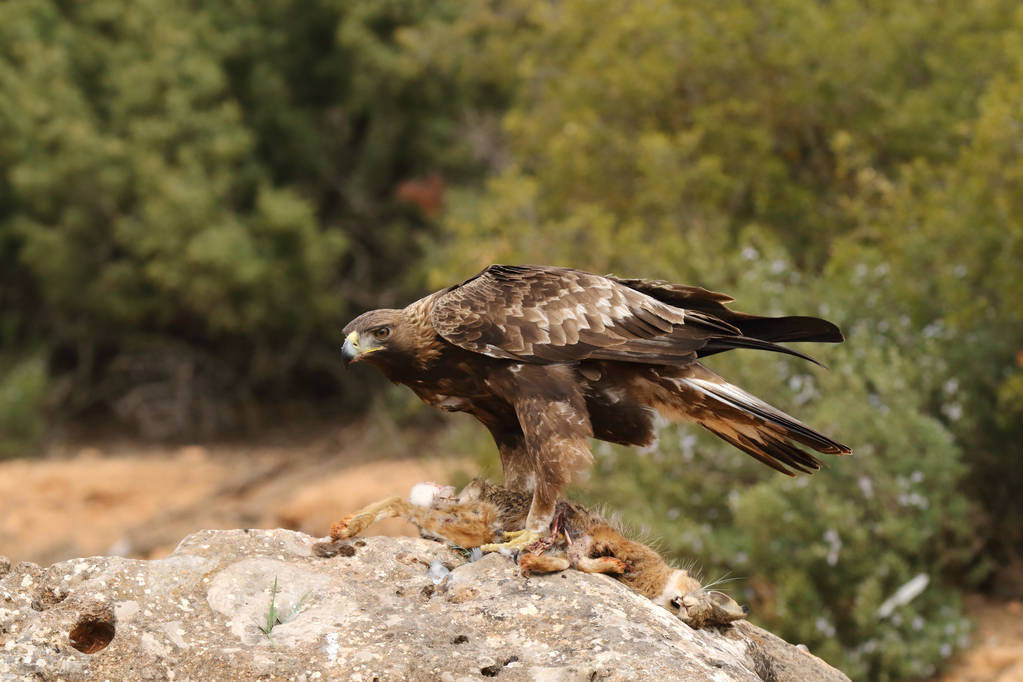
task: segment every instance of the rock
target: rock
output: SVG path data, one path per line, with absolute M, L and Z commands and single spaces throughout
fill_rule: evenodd
M 844 675 L 813 656 L 746 622 L 723 630 L 694 630 L 609 577 L 573 572 L 523 578 L 507 557 L 492 554 L 470 564 L 441 544 L 418 538 L 367 537 L 354 540 L 350 550 L 325 559 L 312 554 L 315 538 L 285 530 L 202 531 L 184 539 L 172 555 L 154 561 L 98 556 L 61 562 L 44 569 L 25 562 L 0 572 L 0 679 L 131 680 L 209 679 L 477 680 L 487 676 L 508 680 L 848 680 Z M 442 565 L 449 570 L 436 585 L 428 573 L 429 567 Z M 272 599 L 276 617 L 268 625 Z

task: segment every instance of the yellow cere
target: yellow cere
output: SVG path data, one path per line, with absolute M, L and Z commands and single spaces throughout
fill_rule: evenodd
M 366 347 L 361 346 L 359 337 L 357 332 L 352 331 L 346 338 L 347 341 L 351 343 L 354 348 L 358 350 L 358 355 L 362 356 L 383 349 L 381 346 L 375 346 L 371 345 Z

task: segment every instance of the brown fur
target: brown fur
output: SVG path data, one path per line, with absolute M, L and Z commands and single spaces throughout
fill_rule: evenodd
M 645 544 L 627 538 L 605 519 L 574 502 L 562 500 L 555 509 L 555 526 L 564 539 L 546 539 L 537 551 L 520 553 L 518 561 L 523 573 L 550 573 L 572 568 L 585 572 L 611 574 L 629 588 L 671 611 L 693 627 L 725 624 L 744 616 L 744 611 L 726 595 L 706 590 L 684 570 L 670 567 L 658 553 Z M 466 549 L 492 543 L 504 531 L 520 530 L 524 526 L 532 503 L 530 495 L 476 479 L 455 496 L 451 490 L 445 495 L 435 496 L 430 507 L 419 506 L 399 497 L 392 497 L 370 505 L 332 525 L 330 537 L 335 542 L 354 537 L 375 521 L 390 517 L 401 517 L 415 523 L 425 535 L 440 538 Z

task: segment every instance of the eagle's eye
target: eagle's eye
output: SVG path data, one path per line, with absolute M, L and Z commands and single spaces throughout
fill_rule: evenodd
M 390 328 L 386 327 L 381 327 L 372 331 L 372 335 L 376 340 L 381 341 L 385 340 L 389 337 L 391 332 Z

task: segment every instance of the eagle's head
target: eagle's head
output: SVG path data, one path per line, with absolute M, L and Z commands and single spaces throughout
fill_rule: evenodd
M 364 313 L 353 320 L 343 329 L 344 340 L 342 355 L 345 365 L 364 360 L 371 364 L 382 365 L 398 356 L 405 356 L 410 350 L 410 329 L 404 311 L 396 309 L 379 309 Z

